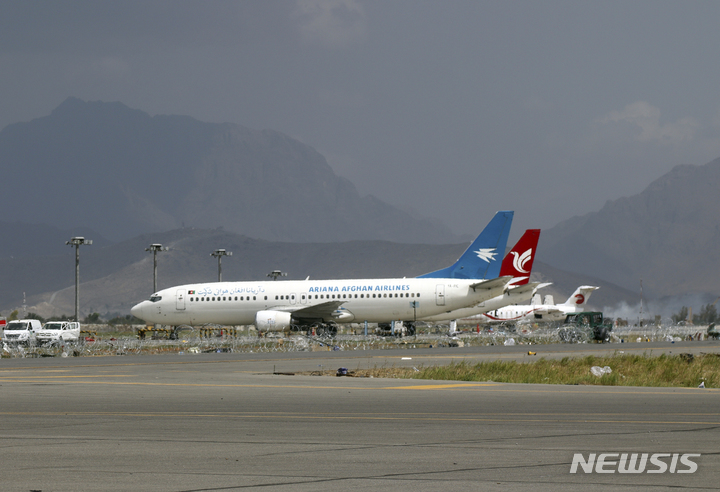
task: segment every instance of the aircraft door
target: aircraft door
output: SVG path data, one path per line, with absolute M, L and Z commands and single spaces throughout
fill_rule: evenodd
M 445 285 L 443 284 L 437 284 L 436 287 L 436 304 L 439 306 L 444 306 L 445 304 Z
M 300 303 L 302 304 L 306 304 L 307 302 L 308 294 L 303 292 L 303 293 L 300 294 Z
M 296 295 L 295 293 L 291 293 L 289 296 L 290 300 L 290 304 L 292 305 L 296 304 Z
M 180 289 L 176 291 L 176 309 L 179 310 L 185 310 L 185 291 L 181 289 Z

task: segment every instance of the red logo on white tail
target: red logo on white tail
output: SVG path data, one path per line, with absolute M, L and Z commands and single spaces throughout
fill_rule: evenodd
M 581 294 L 578 294 L 574 297 L 576 297 L 576 304 L 579 305 L 583 304 L 585 301 L 585 296 Z

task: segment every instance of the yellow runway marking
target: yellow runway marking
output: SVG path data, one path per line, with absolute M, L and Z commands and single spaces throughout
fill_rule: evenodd
M 450 383 L 448 384 L 438 384 L 424 385 L 402 386 L 385 387 L 382 389 L 404 389 L 423 390 L 430 389 L 434 390 L 443 389 L 448 389 L 459 388 L 496 386 L 500 383 L 460 383 L 458 384 Z
M 67 412 L 0 412 L 0 416 L 51 417 L 63 416 L 68 417 L 111 417 L 166 418 L 225 418 L 248 419 L 279 419 L 283 421 L 294 420 L 355 420 L 378 421 L 452 421 L 486 423 L 499 422 L 506 423 L 510 421 L 517 423 L 597 423 L 614 424 L 693 425 L 720 425 L 720 420 L 646 420 L 627 418 L 615 419 L 607 418 L 567 418 L 548 416 L 548 418 L 515 418 L 510 414 L 493 418 L 489 417 L 446 414 L 405 414 L 401 415 L 393 414 L 382 415 L 372 414 L 359 414 L 353 415 L 280 413 L 240 412 L 236 413 L 224 412 L 195 413 L 189 412 L 81 412 L 65 411 Z

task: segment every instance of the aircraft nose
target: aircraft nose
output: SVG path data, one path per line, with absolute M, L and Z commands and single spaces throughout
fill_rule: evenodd
M 140 303 L 131 308 L 131 314 L 135 317 L 139 319 L 143 319 L 144 321 L 144 305 L 147 301 L 144 301 Z

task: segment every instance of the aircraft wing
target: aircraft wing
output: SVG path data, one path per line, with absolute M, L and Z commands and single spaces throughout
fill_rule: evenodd
M 309 319 L 313 320 L 318 319 L 332 319 L 338 317 L 336 312 L 345 301 L 328 301 L 312 306 L 307 306 L 297 305 L 284 307 L 276 310 L 286 311 L 292 313 L 293 318 L 298 319 Z
M 470 287 L 474 289 L 491 289 L 499 287 L 504 287 L 514 277 L 510 276 L 504 276 L 489 280 L 486 280 L 472 284 Z

